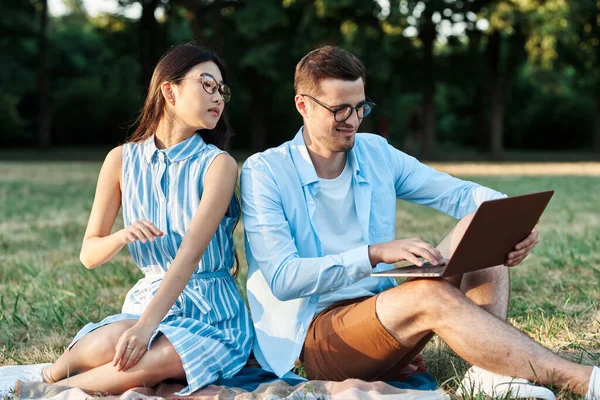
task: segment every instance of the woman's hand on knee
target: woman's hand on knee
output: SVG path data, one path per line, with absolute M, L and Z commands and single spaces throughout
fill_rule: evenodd
M 148 325 L 144 325 L 137 323 L 135 325 L 125 331 L 120 337 L 116 347 L 115 355 L 113 361 L 113 366 L 117 366 L 118 371 L 125 371 L 135 366 L 146 352 L 148 347 L 148 344 L 156 327 Z

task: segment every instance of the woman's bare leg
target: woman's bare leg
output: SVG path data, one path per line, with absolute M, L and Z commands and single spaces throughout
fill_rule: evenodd
M 54 364 L 43 371 L 44 379 L 47 383 L 53 383 L 89 370 L 107 363 L 113 359 L 117 342 L 123 332 L 135 324 L 136 320 L 121 320 L 99 328 L 86 335 L 73 346 L 70 350 L 66 350 L 57 360 Z
M 151 387 L 166 379 L 186 380 L 186 376 L 181 359 L 173 346 L 165 336 L 160 336 L 152 345 L 149 351 L 145 353 L 136 365 L 126 371 L 118 371 L 116 367 L 112 365 L 112 360 L 102 365 L 70 378 L 57 382 L 57 385 L 76 387 L 85 390 L 103 392 L 114 394 L 122 393 L 129 389 L 137 387 Z

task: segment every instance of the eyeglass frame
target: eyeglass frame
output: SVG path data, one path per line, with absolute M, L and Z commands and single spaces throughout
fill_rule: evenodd
M 335 121 L 341 123 L 347 121 L 353 114 L 355 110 L 360 121 L 369 116 L 373 108 L 377 104 L 367 97 L 366 97 L 365 101 L 361 102 L 356 106 L 348 105 L 343 105 L 335 109 L 312 96 L 307 94 L 300 94 L 301 96 L 305 96 L 309 98 L 319 105 L 326 109 L 332 113 Z M 348 116 L 344 119 L 340 121 L 336 118 L 338 112 L 349 108 L 352 110 Z M 367 115 L 363 115 L 363 117 L 360 117 L 357 110 L 367 104 L 371 107 Z
M 222 98 L 225 103 L 228 103 L 231 99 L 232 94 L 231 87 L 224 83 L 219 83 L 215 77 L 209 73 L 203 72 L 205 73 L 200 73 L 196 75 L 189 76 L 176 79 L 173 81 L 178 81 L 191 78 L 200 78 L 203 90 L 209 94 L 213 94 L 218 91 Z M 216 88 L 215 91 L 211 93 L 205 88 L 204 83 L 204 77 L 206 76 L 210 77 L 216 84 Z M 224 89 L 222 92 L 222 88 L 226 88 L 229 89 L 229 96 L 228 94 L 229 99 L 225 100 Z

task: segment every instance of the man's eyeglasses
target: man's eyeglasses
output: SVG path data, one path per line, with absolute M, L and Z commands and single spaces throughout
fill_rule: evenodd
M 368 99 L 354 107 L 350 105 L 344 105 L 335 109 L 323 103 L 314 97 L 307 94 L 301 94 L 301 96 L 305 96 L 311 99 L 316 103 L 329 111 L 334 114 L 334 118 L 336 122 L 344 122 L 349 119 L 352 114 L 355 109 L 359 120 L 363 119 L 369 115 L 376 104 Z
M 179 80 L 191 78 L 199 78 L 201 82 L 203 88 L 206 92 L 210 94 L 214 94 L 218 90 L 221 95 L 223 99 L 227 104 L 231 99 L 231 88 L 225 84 L 219 84 L 213 76 L 207 73 L 203 73 L 203 74 L 181 78 Z

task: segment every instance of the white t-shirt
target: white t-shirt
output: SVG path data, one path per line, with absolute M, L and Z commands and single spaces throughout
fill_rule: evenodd
M 348 160 L 341 174 L 333 179 L 320 179 L 320 190 L 314 198 L 315 202 L 315 211 L 314 215 L 315 227 L 320 240 L 324 255 L 337 254 L 368 244 L 362 236 L 357 214 L 352 187 L 352 169 Z M 315 315 L 333 303 L 343 300 L 375 295 L 378 282 L 377 278 L 368 277 L 344 288 L 320 296 Z

